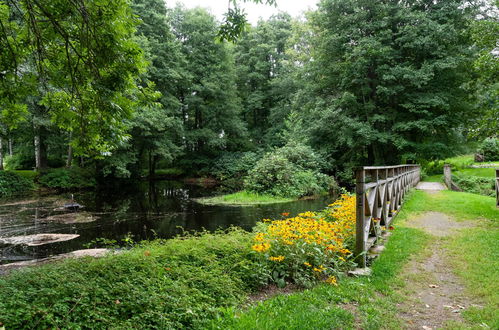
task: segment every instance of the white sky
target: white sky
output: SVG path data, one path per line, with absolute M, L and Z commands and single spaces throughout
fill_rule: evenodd
M 277 6 L 258 5 L 251 2 L 245 3 L 241 0 L 239 2 L 239 6 L 245 10 L 248 20 L 252 24 L 256 24 L 259 18 L 267 19 L 272 15 L 282 11 L 289 13 L 293 17 L 299 16 L 303 12 L 310 9 L 316 9 L 316 3 L 320 0 L 277 0 Z M 166 0 L 167 6 L 171 8 L 175 6 L 176 3 L 181 3 L 188 8 L 200 7 L 207 8 L 210 12 L 216 16 L 218 20 L 222 20 L 223 14 L 227 11 L 228 5 L 228 0 Z

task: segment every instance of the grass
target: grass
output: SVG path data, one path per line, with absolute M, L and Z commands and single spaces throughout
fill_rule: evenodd
M 264 204 L 283 203 L 290 202 L 296 200 L 292 198 L 278 197 L 270 195 L 260 194 L 248 192 L 249 191 L 242 191 L 226 195 L 196 199 L 196 201 L 202 204 L 211 205 L 232 205 L 236 206 L 245 205 L 259 205 Z
M 449 191 L 445 190 L 435 194 L 428 194 L 422 191 L 415 191 L 411 193 L 411 198 L 408 199 L 404 205 L 404 214 L 408 214 L 415 215 L 430 211 L 441 212 L 454 217 L 458 220 L 477 219 L 488 219 L 494 221 L 499 221 L 499 211 L 495 206 L 495 198 L 469 193 Z M 402 213 L 399 217 L 405 217 Z
M 14 170 L 11 172 L 14 172 L 19 175 L 28 179 L 32 181 L 35 181 L 39 174 L 39 172 L 32 170 Z
M 454 174 L 458 175 L 471 176 L 483 177 L 490 178 L 495 178 L 495 168 L 464 168 L 462 169 L 457 170 L 459 171 L 454 171 Z
M 443 175 L 439 174 L 437 175 L 432 175 L 424 177 L 422 181 L 429 182 L 443 182 Z

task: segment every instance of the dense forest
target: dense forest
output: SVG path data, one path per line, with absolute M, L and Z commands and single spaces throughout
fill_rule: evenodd
M 334 176 L 339 182 L 349 182 L 354 167 L 359 165 L 411 163 L 445 158 L 498 134 L 499 95 L 497 41 L 499 30 L 497 3 L 453 0 L 435 1 L 397 1 L 321 0 L 317 9 L 297 19 L 283 12 L 254 26 L 244 25 L 235 38 L 222 38 L 220 32 L 227 28 L 205 9 L 167 8 L 163 0 L 65 1 L 8 0 L 0 2 L 0 167 L 12 170 L 35 169 L 54 178 L 83 176 L 81 185 L 108 180 L 164 176 L 214 177 L 236 187 L 246 176 L 245 185 L 253 190 L 280 194 L 291 186 L 298 187 L 297 196 L 331 184 L 327 176 Z M 290 182 L 281 187 L 282 175 Z

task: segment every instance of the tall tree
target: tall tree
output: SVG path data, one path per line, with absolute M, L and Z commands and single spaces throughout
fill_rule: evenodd
M 499 135 L 499 32 L 499 1 L 490 1 L 486 5 L 481 7 L 481 12 L 476 19 L 471 22 L 471 34 L 474 45 L 478 52 L 478 56 L 474 63 L 474 67 L 476 74 L 476 79 L 472 82 L 471 86 L 477 97 L 476 104 L 477 110 L 476 117 L 470 130 L 471 137 L 490 137 Z
M 244 118 L 248 126 L 253 141 L 257 144 L 263 144 L 267 130 L 274 124 L 268 121 L 271 110 L 276 104 L 276 97 L 272 82 L 281 75 L 286 55 L 287 42 L 291 34 L 291 17 L 286 14 L 281 14 L 272 17 L 267 21 L 259 21 L 257 27 L 251 29 L 240 38 L 236 46 L 237 80 L 239 95 L 242 101 Z
M 314 145 L 321 149 L 340 164 L 391 164 L 400 162 L 402 158 L 441 157 L 452 150 L 457 128 L 468 118 L 470 106 L 463 85 L 469 78 L 471 56 L 469 40 L 466 33 L 466 26 L 469 15 L 463 1 L 453 0 L 429 1 L 415 1 L 323 0 L 313 20 L 316 36 L 311 74 L 317 99 L 315 109 L 307 115 Z
M 185 131 L 184 135 L 186 150 L 190 156 L 201 161 L 215 157 L 221 150 L 233 150 L 237 148 L 243 143 L 246 130 L 240 116 L 240 103 L 236 94 L 235 81 L 234 59 L 228 44 L 224 42 L 216 42 L 216 38 L 218 26 L 214 18 L 203 9 L 198 8 L 189 10 L 178 7 L 172 13 L 172 23 L 174 32 L 182 47 L 182 52 L 185 58 L 184 70 L 188 79 L 184 79 L 182 84 L 178 85 L 178 94 L 181 104 L 181 117 Z

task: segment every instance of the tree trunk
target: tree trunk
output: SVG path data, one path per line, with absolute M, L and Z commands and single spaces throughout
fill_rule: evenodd
M 71 168 L 72 167 L 73 155 L 73 150 L 71 144 L 72 136 L 72 132 L 70 132 L 69 139 L 68 149 L 68 153 L 66 165 L 67 168 Z
M 35 157 L 35 169 L 38 170 L 41 168 L 41 155 L 40 140 L 40 136 L 38 131 L 36 131 L 35 134 L 34 139 Z
M 3 139 L 0 135 L 0 170 L 4 170 L 3 165 Z
M 9 147 L 9 155 L 12 156 L 13 156 L 13 140 L 10 136 L 8 143 Z

